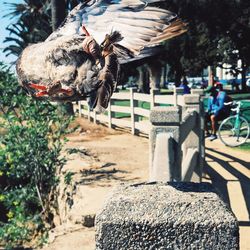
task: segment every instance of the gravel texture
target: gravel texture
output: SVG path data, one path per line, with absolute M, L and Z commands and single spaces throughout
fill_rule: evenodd
M 178 125 L 181 119 L 181 111 L 180 107 L 155 107 L 151 110 L 150 115 L 150 122 L 154 125 L 165 124 L 165 123 L 169 124 L 171 123 L 175 124 L 176 122 Z
M 238 223 L 235 217 L 227 206 L 216 193 L 211 184 L 205 183 L 176 183 L 145 183 L 133 185 L 122 185 L 114 190 L 106 202 L 103 208 L 97 216 L 95 221 L 96 227 L 96 249 L 104 249 L 108 250 L 117 249 L 121 250 L 134 249 L 136 250 L 141 249 L 210 249 L 239 249 L 239 232 Z

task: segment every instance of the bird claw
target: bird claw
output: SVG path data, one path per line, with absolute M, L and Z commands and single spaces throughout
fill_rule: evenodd
M 83 27 L 81 27 L 83 31 L 83 32 L 86 36 L 90 36 L 90 33 L 89 33 L 84 25 L 81 26 Z

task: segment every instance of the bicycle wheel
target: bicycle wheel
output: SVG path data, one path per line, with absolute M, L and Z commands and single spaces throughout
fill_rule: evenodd
M 249 137 L 250 129 L 248 122 L 245 118 L 240 116 L 238 122 L 237 119 L 237 115 L 233 116 L 231 116 L 224 120 L 221 124 L 219 128 L 218 133 L 220 140 L 226 145 L 231 147 L 235 147 L 244 144 L 248 138 Z

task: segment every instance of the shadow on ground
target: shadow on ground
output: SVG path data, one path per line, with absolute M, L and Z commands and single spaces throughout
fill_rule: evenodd
M 214 187 L 216 187 L 219 192 L 224 200 L 230 207 L 233 211 L 238 219 L 240 226 L 246 227 L 250 227 L 250 220 L 249 222 L 250 214 L 250 162 L 238 157 L 237 150 L 233 155 L 231 151 L 227 152 L 226 150 L 218 150 L 213 148 L 207 147 L 206 150 L 206 154 L 207 160 L 204 168 L 205 178 L 202 180 L 210 179 Z M 242 211 L 236 211 L 237 206 L 242 208 Z M 243 209 L 245 212 L 244 216 L 242 213 Z M 244 220 L 240 219 L 244 217 Z M 237 202 L 240 203 L 242 204 L 237 204 Z

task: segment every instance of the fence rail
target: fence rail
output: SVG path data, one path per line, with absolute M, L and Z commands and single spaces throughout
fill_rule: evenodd
M 97 124 L 97 122 L 106 124 L 110 128 L 116 127 L 120 127 L 129 129 L 132 134 L 136 134 L 141 133 L 148 135 L 150 130 L 150 121 L 149 123 L 150 109 L 156 106 L 167 105 L 177 106 L 178 105 L 183 105 L 183 90 L 180 88 L 174 88 L 174 95 L 160 95 L 158 91 L 154 90 L 149 94 L 137 93 L 134 89 L 130 89 L 130 92 L 122 92 L 114 93 L 112 97 L 106 112 L 100 114 L 95 111 L 90 111 L 88 106 L 87 101 L 80 101 L 74 104 L 74 111 L 80 116 L 88 117 L 87 118 Z M 128 106 L 122 106 L 122 102 L 127 101 Z M 140 104 L 143 103 L 144 105 Z
M 176 88 L 173 95 L 161 95 L 156 91 L 152 91 L 150 95 L 138 93 L 132 89 L 126 93 L 114 93 L 107 109 L 106 113 L 99 113 L 89 110 L 86 100 L 74 105 L 74 109 L 81 116 L 87 117 L 90 121 L 103 123 L 111 127 L 122 127 L 130 130 L 132 134 L 142 133 L 149 136 L 151 148 L 150 153 L 150 175 L 149 179 L 152 181 L 200 181 L 205 156 L 204 141 L 204 130 L 203 107 L 201 99 L 202 90 L 194 90 L 191 95 L 182 95 L 182 88 Z M 121 106 L 124 100 L 128 106 Z M 147 103 L 147 105 L 143 105 L 139 102 Z

